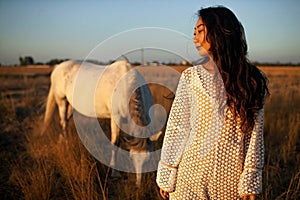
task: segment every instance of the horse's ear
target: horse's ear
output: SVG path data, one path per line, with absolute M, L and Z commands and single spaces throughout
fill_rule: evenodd
M 153 135 L 150 137 L 149 138 L 150 141 L 157 141 L 163 132 L 161 131 L 159 131 L 159 132 L 154 135 Z
M 124 57 L 125 61 L 128 63 L 130 63 L 128 58 L 124 55 L 121 56 Z

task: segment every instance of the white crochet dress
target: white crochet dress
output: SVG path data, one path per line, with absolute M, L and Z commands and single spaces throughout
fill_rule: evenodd
M 226 200 L 239 199 L 242 194 L 256 194 L 260 193 L 262 185 L 262 171 L 264 154 L 263 135 L 263 108 L 259 113 L 253 131 L 249 134 L 242 134 L 239 121 L 234 119 L 231 112 L 226 105 L 226 94 L 222 79 L 219 73 L 211 75 L 202 65 L 198 65 L 187 69 L 183 72 L 178 85 L 175 98 L 172 107 L 168 121 L 163 144 L 162 151 L 157 173 L 157 183 L 159 187 L 166 191 L 170 191 L 170 199 L 219 199 Z

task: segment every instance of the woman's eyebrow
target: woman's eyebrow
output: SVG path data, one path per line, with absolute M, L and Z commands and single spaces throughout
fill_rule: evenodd
M 199 26 L 204 26 L 204 24 L 200 24 L 198 25 L 193 29 L 197 30 L 195 29 L 201 27 Z

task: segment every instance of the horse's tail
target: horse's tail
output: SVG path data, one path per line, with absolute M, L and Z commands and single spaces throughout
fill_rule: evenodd
M 56 103 L 52 86 L 51 84 L 49 92 L 47 99 L 46 108 L 44 119 L 44 122 L 41 134 L 43 135 L 45 133 L 51 122 L 51 120 L 53 116 L 54 110 L 55 112 Z

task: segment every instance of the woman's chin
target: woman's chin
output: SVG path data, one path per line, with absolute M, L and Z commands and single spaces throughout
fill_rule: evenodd
M 203 50 L 199 50 L 198 53 L 201 57 L 209 57 L 209 53 L 208 55 L 207 51 Z
M 202 57 L 208 56 L 208 52 L 202 47 L 200 46 L 196 46 L 196 48 L 198 52 L 198 54 Z

